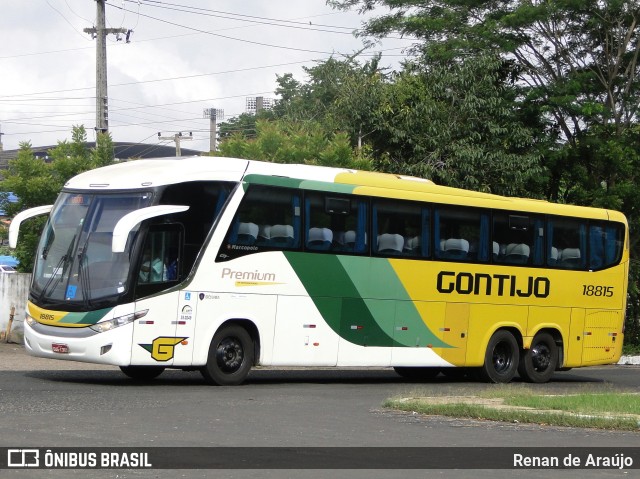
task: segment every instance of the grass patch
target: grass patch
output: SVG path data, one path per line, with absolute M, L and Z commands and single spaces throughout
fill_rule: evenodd
M 610 429 L 634 431 L 640 431 L 640 395 L 636 394 L 609 391 L 601 392 L 583 392 L 565 395 L 546 395 L 536 394 L 529 388 L 513 388 L 506 386 L 473 396 L 447 398 L 443 397 L 416 397 L 409 399 L 390 399 L 383 403 L 385 407 L 406 411 L 417 412 L 423 414 L 475 419 L 482 419 L 506 422 L 516 422 L 558 426 Z
M 623 347 L 622 354 L 632 356 L 636 355 L 640 355 L 640 344 L 624 344 Z
M 505 404 L 524 407 L 529 407 L 539 409 L 547 409 L 571 412 L 585 414 L 602 414 L 609 413 L 613 415 L 618 414 L 632 414 L 636 415 L 640 414 L 640 395 L 636 394 L 610 393 L 600 393 L 596 394 L 581 394 L 562 396 L 519 396 L 505 399 Z

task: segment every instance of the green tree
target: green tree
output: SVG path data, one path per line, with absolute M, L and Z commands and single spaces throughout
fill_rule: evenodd
M 460 63 L 442 64 L 426 67 L 417 63 L 407 64 L 387 87 L 385 97 L 380 107 L 376 151 L 385 153 L 377 157 L 376 166 L 381 169 L 426 177 L 440 184 L 506 195 L 523 195 L 534 178 L 541 174 L 539 146 L 534 130 L 527 123 L 526 115 L 514 100 L 518 93 L 517 88 L 505 81 L 510 66 L 495 56 L 486 55 Z
M 240 133 L 236 133 L 220 143 L 218 156 L 243 158 L 281 163 L 299 163 L 348 168 L 371 169 L 371 159 L 365 154 L 359 154 L 353 150 L 350 144 L 348 135 L 344 133 L 335 133 L 326 131 L 321 124 L 315 122 L 299 123 L 282 120 L 275 120 L 271 121 L 259 120 L 256 124 L 256 138 L 246 138 Z
M 324 128 L 330 131 L 341 131 L 348 134 L 352 145 L 360 151 L 367 140 L 372 140 L 377 130 L 377 116 L 382 93 L 388 76 L 379 64 L 380 56 L 375 57 L 362 64 L 357 61 L 357 54 L 343 59 L 330 58 L 311 67 L 303 67 L 309 79 L 304 83 L 294 80 L 291 74 L 277 77 L 278 87 L 275 92 L 280 96 L 273 113 L 276 117 L 298 122 L 314 121 L 322 124 Z
M 362 11 L 370 11 L 377 7 L 386 7 L 389 12 L 368 20 L 363 34 L 379 37 L 395 31 L 416 39 L 413 51 L 422 64 L 447 63 L 463 63 L 473 58 L 494 52 L 515 65 L 511 71 L 521 90 L 521 98 L 531 113 L 538 116 L 540 124 L 545 124 L 548 144 L 552 146 L 544 157 L 549 176 L 545 191 L 546 196 L 555 200 L 566 200 L 564 185 L 573 183 L 568 179 L 576 169 L 581 169 L 581 149 L 587 143 L 593 146 L 597 140 L 608 144 L 612 137 L 619 137 L 636 124 L 640 84 L 637 80 L 640 69 L 638 62 L 640 54 L 640 9 L 636 0 L 559 0 L 554 2 L 534 0 L 460 2 L 456 0 L 403 0 L 332 0 L 332 4 L 341 8 L 358 8 Z M 619 172 L 607 165 L 607 158 L 602 158 L 604 165 L 596 168 L 602 175 L 597 182 L 615 183 Z
M 25 209 L 53 203 L 65 183 L 72 177 L 84 171 L 111 163 L 113 159 L 113 144 L 109 134 L 98 134 L 96 149 L 89 149 L 86 144 L 86 132 L 83 126 L 74 126 L 72 132 L 72 142 L 62 141 L 56 147 L 49 151 L 49 155 L 52 159 L 51 163 L 46 163 L 41 159 L 36 158 L 29 142 L 21 143 L 16 159 L 10 161 L 7 173 L 0 185 L 0 190 L 14 193 L 18 198 L 17 203 L 9 203 L 6 197 L 0 199 L 0 203 L 10 217 Z M 20 262 L 19 267 L 20 272 L 30 272 L 33 267 L 34 255 L 41 232 L 46 220 L 41 217 L 27 221 L 21 225 L 19 240 L 14 254 Z
M 256 134 L 256 115 L 248 113 L 242 113 L 241 115 L 228 119 L 220 124 L 219 133 L 219 139 L 222 141 L 234 135 L 239 135 L 245 138 L 253 138 Z

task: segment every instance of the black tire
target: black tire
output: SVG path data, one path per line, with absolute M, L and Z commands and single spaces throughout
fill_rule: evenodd
M 127 376 L 132 379 L 139 381 L 149 381 L 154 379 L 160 375 L 165 369 L 164 367 L 160 366 L 120 366 L 121 371 Z
M 201 369 L 201 373 L 208 383 L 218 385 L 238 385 L 245 380 L 253 364 L 254 356 L 254 344 L 249 334 L 243 327 L 236 325 L 230 325 L 222 328 L 215 334 L 211 343 L 206 365 Z
M 488 382 L 497 383 L 506 383 L 510 382 L 518 370 L 519 360 L 519 346 L 514 336 L 509 331 L 503 330 L 498 330 L 491 338 L 486 349 L 484 364 L 480 372 L 482 379 Z
M 394 367 L 395 372 L 403 378 L 421 380 L 427 380 L 435 378 L 440 372 L 440 368 L 430 367 Z
M 541 383 L 548 382 L 555 371 L 558 363 L 559 356 L 557 346 L 554 339 L 549 333 L 541 332 L 536 335 L 532 341 L 530 349 L 522 351 L 518 371 L 521 378 L 529 382 L 536 383 Z

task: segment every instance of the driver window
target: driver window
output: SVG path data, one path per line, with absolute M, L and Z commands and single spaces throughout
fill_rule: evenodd
M 179 280 L 179 253 L 180 236 L 178 228 L 172 228 L 172 229 L 154 230 L 149 231 L 145 245 L 143 249 L 141 265 L 138 274 L 138 284 L 155 284 Z

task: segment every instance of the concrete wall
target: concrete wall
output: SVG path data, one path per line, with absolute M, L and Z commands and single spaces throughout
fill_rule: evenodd
M 11 308 L 12 306 L 16 307 L 9 340 L 16 343 L 22 343 L 23 331 L 23 327 L 25 316 L 25 310 L 31 279 L 31 274 L 25 273 L 17 273 L 13 274 L 0 274 L 0 331 L 5 332 L 9 321 Z

